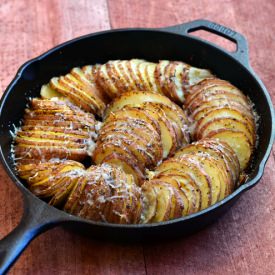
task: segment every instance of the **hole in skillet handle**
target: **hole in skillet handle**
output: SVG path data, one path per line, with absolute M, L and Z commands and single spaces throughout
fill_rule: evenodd
M 195 36 L 201 39 L 206 40 L 211 43 L 215 44 L 231 53 L 235 52 L 237 49 L 237 44 L 228 39 L 224 38 L 221 36 L 219 36 L 208 31 L 202 30 L 194 30 L 196 31 L 191 31 L 187 33 L 192 34 L 192 36 Z
M 216 23 L 203 19 L 193 21 L 189 22 L 178 25 L 162 28 L 164 30 L 179 34 L 190 35 L 188 36 L 193 36 L 197 39 L 204 41 L 206 40 L 199 37 L 191 33 L 201 33 L 197 31 L 202 31 L 211 33 L 217 35 L 226 39 L 232 42 L 236 45 L 235 51 L 228 51 L 228 50 L 216 45 L 217 44 L 210 42 L 206 41 L 212 45 L 220 48 L 227 51 L 227 53 L 244 65 L 245 67 L 250 68 L 249 59 L 249 53 L 247 41 L 245 37 L 239 33 L 226 27 Z M 201 36 L 205 38 L 205 35 Z M 212 37 L 208 35 L 207 37 Z

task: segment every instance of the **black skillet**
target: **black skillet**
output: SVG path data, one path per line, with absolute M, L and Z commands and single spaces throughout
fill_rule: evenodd
M 274 138 L 274 109 L 269 95 L 263 84 L 249 65 L 247 41 L 241 34 L 215 23 L 204 20 L 198 20 L 184 24 L 161 29 L 127 29 L 106 31 L 81 37 L 67 42 L 24 64 L 19 70 L 2 97 L 0 107 L 0 144 L 1 148 L 0 155 L 2 163 L 10 177 L 21 192 L 24 199 L 24 212 L 21 222 L 10 234 L 0 241 L 0 274 L 5 273 L 30 242 L 39 234 L 57 225 L 66 224 L 82 232 L 89 232 L 90 236 L 97 238 L 101 237 L 122 240 L 141 240 L 147 238 L 155 238 L 179 235 L 183 235 L 198 230 L 215 220 L 235 203 L 242 193 L 255 185 L 263 175 L 264 167 L 270 153 Z M 72 67 L 105 62 L 112 59 L 130 59 L 132 58 L 142 58 L 152 61 L 157 61 L 161 59 L 181 60 L 196 66 L 212 70 L 218 77 L 228 80 L 238 87 L 247 94 L 255 104 L 256 110 L 261 117 L 259 131 L 259 143 L 249 173 L 249 180 L 232 194 L 220 202 L 198 213 L 178 219 L 157 224 L 135 225 L 126 225 L 108 224 L 90 221 L 76 217 L 50 206 L 32 194 L 16 176 L 11 158 L 11 145 L 12 137 L 10 133 L 13 129 L 13 125 L 18 126 L 26 105 L 28 97 L 38 96 L 41 85 L 47 83 L 51 77 L 67 73 Z M 189 34 L 196 30 L 205 30 L 233 41 L 237 46 L 237 51 L 229 52 Z

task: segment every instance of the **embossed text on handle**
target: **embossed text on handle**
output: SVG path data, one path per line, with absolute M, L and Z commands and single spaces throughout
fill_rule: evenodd
M 236 35 L 236 32 L 230 29 L 216 23 L 210 23 L 209 26 L 209 28 L 213 29 L 221 33 L 223 33 L 228 36 L 233 37 Z

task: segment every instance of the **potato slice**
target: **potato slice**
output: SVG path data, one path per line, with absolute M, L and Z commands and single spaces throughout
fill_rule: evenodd
M 230 92 L 232 91 L 216 90 L 201 92 L 198 96 L 193 99 L 190 103 L 185 105 L 187 109 L 191 112 L 195 110 L 200 106 L 207 101 L 209 102 L 212 101 L 220 99 L 224 99 L 235 101 L 244 106 L 249 106 L 247 99 L 244 95 L 237 94 Z
M 63 95 L 55 90 L 51 88 L 49 84 L 45 84 L 47 85 L 43 85 L 41 88 L 40 94 L 42 98 L 46 99 L 50 99 L 55 97 L 59 98 L 63 97 Z
M 173 191 L 171 187 L 167 185 L 153 183 L 153 187 L 156 193 L 157 204 L 156 205 L 156 211 L 155 215 L 152 219 L 151 222 L 160 222 L 169 220 L 172 204 L 173 195 Z
M 186 216 L 189 210 L 189 202 L 187 197 L 185 193 L 180 191 L 178 188 L 177 183 L 175 180 L 171 180 L 163 181 L 163 179 L 153 179 L 152 181 L 151 179 L 151 184 L 155 185 L 164 186 L 168 188 L 169 188 L 172 193 L 171 204 L 168 220 L 179 218 L 183 216 Z
M 112 99 L 116 97 L 119 93 L 119 92 L 115 84 L 109 74 L 109 71 L 108 64 L 103 64 L 98 67 L 98 70 L 95 81 L 98 86 L 102 90 L 107 94 L 108 98 Z
M 240 166 L 239 161 L 237 156 L 233 150 L 227 143 L 220 140 L 208 138 L 205 138 L 195 143 L 197 144 L 201 143 L 205 146 L 203 147 L 211 148 L 211 150 L 215 150 L 221 153 L 224 158 L 224 159 L 228 165 L 230 171 L 232 175 L 233 181 L 235 184 L 235 186 L 232 186 L 230 193 L 233 192 L 234 189 L 239 179 L 240 175 Z
M 129 84 L 122 73 L 119 68 L 119 62 L 120 64 L 121 60 L 115 60 L 113 61 L 108 61 L 107 66 L 108 75 L 112 80 L 117 89 L 118 93 L 116 96 L 117 96 L 130 90 L 131 90 Z
M 252 112 L 250 107 L 243 105 L 233 99 L 223 98 L 220 98 L 212 100 L 207 100 L 203 103 L 197 108 L 192 112 L 192 117 L 194 120 L 198 120 L 206 113 L 212 108 L 231 107 L 238 109 L 246 115 L 251 117 Z
M 174 196 L 170 214 L 169 219 L 173 219 L 188 215 L 190 213 L 192 213 L 193 206 L 192 203 L 192 198 L 190 201 L 190 195 L 188 192 L 189 190 L 184 189 L 180 187 L 178 180 L 172 177 L 164 176 L 160 176 L 156 178 L 154 178 L 150 181 L 152 185 L 153 184 L 156 183 L 165 184 L 172 187 Z
M 127 91 L 137 90 L 138 88 L 135 83 L 135 81 L 134 79 L 131 75 L 131 70 L 129 70 L 128 63 L 130 61 L 124 60 L 122 60 L 117 64 L 118 68 L 119 71 L 121 76 L 127 84 Z
M 167 91 L 165 71 L 167 66 L 169 65 L 169 61 L 167 60 L 161 60 L 157 65 L 155 72 L 155 78 L 157 82 L 157 84 L 160 88 L 162 92 L 163 95 L 170 96 L 168 89 Z
M 187 78 L 186 76 L 187 81 L 186 81 L 188 84 L 188 88 L 191 86 L 196 85 L 202 81 L 209 78 L 213 77 L 212 73 L 209 70 L 197 68 L 192 66 L 188 66 L 187 69 Z
M 192 179 L 191 175 L 186 173 L 181 170 L 174 169 L 170 169 L 172 170 L 165 171 L 159 174 L 156 178 L 163 178 L 161 179 L 169 178 L 174 179 L 177 183 L 178 187 L 181 191 L 185 193 L 189 201 L 189 206 L 188 213 L 191 214 L 197 212 L 201 209 L 201 193 L 200 189 L 198 189 L 197 185 L 194 180 L 195 179 Z
M 207 113 L 205 116 L 196 123 L 195 132 L 196 137 L 200 135 L 199 134 L 204 126 L 205 125 L 211 121 L 215 119 L 224 118 L 231 118 L 244 123 L 246 124 L 251 134 L 255 132 L 254 123 L 254 122 L 237 110 L 231 109 L 232 108 L 227 108 L 223 107 L 225 108 L 216 109 Z
M 139 188 L 134 185 L 132 176 L 127 175 L 120 169 L 106 164 L 98 166 L 91 166 L 86 172 L 84 176 L 80 178 L 77 184 L 71 193 L 67 202 L 64 207 L 65 211 L 84 218 L 98 221 L 102 221 L 112 223 L 136 223 L 140 220 L 136 218 L 140 212 L 140 208 L 141 200 L 140 195 L 141 193 Z
M 204 79 L 213 75 L 210 72 L 210 71 L 193 67 L 187 64 L 182 62 L 176 61 L 171 62 L 171 61 L 164 60 L 159 62 L 156 69 L 155 75 L 160 86 L 163 94 L 164 94 L 173 100 L 179 103 L 183 103 L 185 100 L 185 95 L 190 86 L 195 84 Z
M 140 222 L 136 217 L 140 210 L 137 203 L 141 202 L 140 200 L 140 195 L 141 193 L 139 187 L 136 186 L 132 177 L 126 174 L 119 169 L 115 169 L 114 173 L 118 174 L 113 177 L 111 185 L 112 192 L 110 196 L 105 198 L 107 204 L 104 213 L 106 218 L 107 216 L 107 221 L 110 223 L 127 224 Z M 108 185 L 109 180 L 105 181 Z
M 152 88 L 149 77 L 147 74 L 147 66 L 153 63 L 147 62 L 140 62 L 137 67 L 137 71 L 139 78 L 141 81 L 143 89 L 146 91 L 157 92 L 153 90 L 152 89 Z
M 190 90 L 185 102 L 186 106 L 188 106 L 192 100 L 205 90 L 206 90 L 207 92 L 208 88 L 217 87 L 217 85 L 220 89 L 221 91 L 221 87 L 222 87 L 228 90 L 235 90 L 235 93 L 240 94 L 242 94 L 238 89 L 229 82 L 218 78 L 210 77 L 211 78 L 206 78 L 198 82 L 197 84 L 190 87 Z
M 175 102 L 180 103 L 184 102 L 185 97 L 185 93 L 184 80 L 186 83 L 186 73 L 185 75 L 186 64 L 185 64 L 181 62 L 175 62 L 170 62 L 165 71 L 166 79 L 166 89 L 168 92 L 170 96 L 168 97 L 171 99 Z
M 118 110 L 117 112 L 110 114 L 107 121 L 119 119 L 126 119 L 124 120 L 130 119 L 134 119 L 138 120 L 143 121 L 150 127 L 152 131 L 155 131 L 160 134 L 160 128 L 158 123 L 155 118 L 146 113 L 143 109 L 136 107 L 132 107 L 126 106 L 128 107 L 124 107 L 122 110 Z
M 15 158 L 16 162 L 21 162 L 21 161 L 29 159 L 30 160 L 34 159 L 43 160 L 49 160 L 53 158 L 68 159 L 80 161 L 84 160 L 87 155 L 87 149 L 85 148 L 63 148 L 59 145 L 42 145 L 37 146 L 37 144 L 20 144 L 20 143 L 16 145 L 14 150 L 15 154 Z
M 88 93 L 91 98 L 94 98 L 97 103 L 97 104 L 101 110 L 101 114 L 103 112 L 106 107 L 106 105 L 104 104 L 108 103 L 109 100 L 108 100 L 102 91 L 100 91 L 96 85 L 95 80 L 91 81 L 91 78 L 88 79 L 84 73 L 79 67 L 76 67 L 72 69 L 70 73 L 74 78 L 78 80 L 78 84 L 79 84 L 82 86 L 86 93 Z
M 165 96 L 159 94 L 143 91 L 145 92 L 139 91 L 132 91 L 123 94 L 114 100 L 109 106 L 106 110 L 105 114 L 105 118 L 109 116 L 110 114 L 111 113 L 121 109 L 125 106 L 127 105 L 134 106 L 138 106 L 144 103 L 145 102 L 149 102 L 160 103 L 169 106 L 173 107 L 175 104 Z
M 48 100 L 32 99 L 30 103 L 30 109 L 27 109 L 24 116 L 24 125 L 21 130 L 18 131 L 15 141 L 16 142 L 15 155 L 16 159 L 21 162 L 30 159 L 35 158 L 39 160 L 48 160 L 52 158 L 66 158 L 76 160 L 82 160 L 89 155 L 89 150 L 96 135 L 95 130 L 95 126 L 96 122 L 92 114 L 84 113 L 82 110 L 68 102 L 57 99 L 53 100 Z
M 251 133 L 247 124 L 248 123 L 231 118 L 217 118 L 205 124 L 201 129 L 198 135 L 197 134 L 197 139 L 200 139 L 208 136 L 208 135 L 211 131 L 215 131 L 220 129 L 233 130 L 243 132 L 246 136 L 252 146 L 254 146 L 256 137 L 255 133 Z
M 222 166 L 220 162 L 213 157 L 213 156 L 206 152 L 202 152 L 198 153 L 194 153 L 193 157 L 191 158 L 197 160 L 201 165 L 209 177 L 211 181 L 211 196 L 212 200 L 211 203 L 212 205 L 219 201 L 223 199 L 230 188 L 231 183 L 229 175 L 226 170 L 224 166 Z M 190 154 L 189 152 L 186 154 Z
M 141 186 L 144 180 L 145 179 L 144 174 L 140 169 L 139 165 L 137 164 L 135 159 L 132 157 L 127 157 L 125 153 L 121 154 L 117 153 L 118 152 L 114 152 L 110 154 L 109 154 L 103 159 L 101 163 L 106 163 L 111 164 L 122 169 L 126 174 L 129 174 L 133 176 L 134 180 L 137 185 Z
M 155 171 L 157 175 L 165 171 L 168 171 L 172 169 L 176 169 L 185 172 L 193 178 L 201 192 L 202 197 L 201 202 L 201 210 L 206 208 L 211 205 L 211 185 L 209 177 L 205 172 L 201 166 L 196 160 L 192 160 L 192 155 L 186 155 L 178 159 L 171 159 L 164 161 L 161 165 L 157 167 Z
M 158 93 L 162 94 L 161 88 L 160 87 L 157 82 L 155 77 L 155 73 L 157 65 L 157 64 L 148 62 L 146 68 L 146 75 L 150 86 L 150 90 L 155 92 Z
M 109 142 L 113 142 L 114 144 L 115 140 L 121 147 L 125 148 L 125 150 L 127 149 L 140 164 L 144 171 L 145 167 L 150 167 L 155 165 L 155 157 L 154 155 L 149 153 L 149 150 L 147 150 L 147 146 L 139 139 L 136 139 L 136 138 L 132 136 L 126 135 L 123 133 L 114 132 L 109 135 L 107 135 L 104 137 L 100 136 L 100 139 L 97 144 L 99 146 L 105 147 L 105 144 Z
M 99 140 L 108 136 L 110 139 L 112 136 L 112 134 L 118 132 L 122 134 L 131 136 L 135 136 L 143 143 L 146 150 L 147 155 L 152 159 L 152 166 L 156 165 L 161 159 L 162 155 L 162 146 L 160 137 L 158 133 L 154 131 L 152 131 L 150 127 L 148 128 L 146 123 L 142 123 L 138 120 L 134 119 L 128 119 L 127 121 L 119 119 L 121 120 L 115 120 L 104 124 L 100 131 Z
M 157 203 L 157 194 L 155 190 L 151 184 L 149 182 L 145 182 L 142 186 L 142 210 L 141 214 L 140 223 L 144 223 L 143 224 L 151 222 L 151 221 L 154 217 L 156 215 Z
M 158 106 L 162 109 L 165 114 L 166 117 L 168 118 L 174 129 L 176 134 L 178 143 L 178 147 L 180 147 L 184 144 L 186 144 L 190 143 L 190 139 L 189 126 L 189 122 L 186 115 L 185 114 L 181 108 L 176 105 L 173 106 L 173 107 L 165 105 L 166 104 L 157 103 L 153 103 Z
M 81 99 L 89 104 L 91 109 L 96 111 L 96 115 L 102 116 L 103 113 L 106 107 L 105 103 L 94 94 L 90 86 L 91 85 L 88 85 L 82 81 L 80 81 L 71 74 L 68 74 L 63 77 L 60 78 L 60 82 L 63 86 L 68 88 L 69 90 L 70 88 L 71 93 L 74 93 L 80 97 Z M 84 107 L 80 106 L 79 107 L 85 108 L 84 104 L 83 106 Z
M 96 111 L 96 107 L 86 102 L 87 98 L 87 97 L 82 95 L 80 91 L 67 82 L 66 81 L 62 75 L 60 78 L 56 77 L 52 78 L 49 83 L 51 88 L 62 94 L 64 96 L 70 99 L 70 101 L 71 101 L 78 106 L 80 106 L 83 110 L 94 113 L 95 115 Z
M 185 154 L 189 154 L 192 153 L 198 155 L 204 154 L 203 158 L 204 157 L 213 159 L 214 157 L 216 167 L 219 170 L 222 177 L 222 182 L 225 184 L 221 186 L 222 188 L 220 194 L 220 200 L 232 192 L 236 183 L 238 176 L 234 176 L 239 172 L 237 171 L 231 171 L 232 167 L 229 162 L 232 161 L 224 153 L 217 149 L 218 148 L 213 147 L 211 143 L 207 143 L 207 141 L 201 140 L 201 141 L 191 144 L 187 146 L 176 152 L 175 157 L 180 157 Z
M 143 92 L 131 92 L 123 95 L 115 100 L 106 111 L 106 118 L 110 113 L 115 112 L 119 109 L 123 109 L 126 106 L 139 107 L 143 108 L 143 106 L 148 106 L 152 104 L 157 108 L 163 110 L 166 116 L 170 120 L 176 134 L 177 138 L 178 146 L 180 146 L 184 143 L 188 143 L 190 139 L 187 125 L 188 121 L 187 118 L 182 109 L 180 109 L 177 105 L 173 103 L 165 97 L 155 94 Z
M 157 120 L 158 123 L 160 128 L 160 133 L 163 150 L 163 156 L 161 157 L 165 158 L 172 155 L 175 152 L 177 143 L 176 136 L 174 129 L 170 123 L 168 119 L 165 118 L 165 114 L 162 110 L 161 108 L 156 108 L 158 107 L 151 104 L 146 104 L 148 105 L 143 105 L 142 104 L 141 109 L 146 111 L 150 116 Z
M 139 71 L 138 72 L 139 64 L 140 64 L 146 61 L 145 60 L 139 59 L 131 59 L 131 60 L 127 62 L 127 66 L 130 77 L 134 82 L 137 89 L 135 90 L 140 91 L 145 91 L 146 89 L 144 85 L 143 86 L 142 78 L 140 78 Z
M 55 160 L 53 161 L 36 163 L 31 163 L 27 165 L 18 164 L 16 168 L 18 173 L 20 177 L 26 180 L 29 187 L 32 192 L 36 195 L 40 197 L 47 198 L 51 198 L 49 203 L 52 205 L 59 205 L 67 199 L 69 193 L 76 183 L 77 179 L 83 174 L 84 170 L 84 166 L 78 162 L 72 161 L 65 161 Z
M 210 138 L 215 138 L 221 141 L 223 141 L 229 144 L 229 146 L 233 149 L 237 156 L 239 160 L 240 166 L 241 171 L 242 171 L 246 168 L 247 168 L 249 162 L 253 151 L 248 139 L 244 133 L 242 132 L 231 130 L 225 130 L 221 129 L 221 130 L 214 131 L 209 133 L 208 136 Z
M 100 67 L 99 63 L 94 65 L 87 65 L 81 68 L 81 70 L 83 73 L 85 77 L 89 82 L 94 95 L 100 99 L 106 104 L 110 102 L 110 100 L 108 96 L 102 88 L 98 85 L 97 85 L 96 81 L 98 73 L 98 70 Z

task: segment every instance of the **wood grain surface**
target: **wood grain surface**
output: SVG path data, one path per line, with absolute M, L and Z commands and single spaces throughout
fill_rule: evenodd
M 260 274 L 267 275 L 275 274 L 275 154 L 274 147 L 260 184 L 244 195 L 232 209 L 217 222 L 204 230 L 189 237 L 167 242 L 160 241 L 156 244 L 121 244 L 94 240 L 59 227 L 45 233 L 34 240 L 11 269 L 10 274 L 158 274 Z M 89 0 L 0 0 L 0 92 L 2 93 L 12 79 L 20 65 L 27 60 L 36 56 L 62 42 L 87 33 L 113 28 L 130 27 L 159 27 L 173 25 L 200 18 L 208 19 L 227 26 L 245 35 L 249 41 L 251 65 L 263 81 L 275 102 L 275 25 L 274 21 L 275 7 L 275 0 L 247 0 L 243 1 L 233 0 L 218 1 L 214 0 L 173 1 L 155 0 Z M 22 203 L 20 194 L 0 166 L 0 240 L 19 223 L 22 212 Z M 225 47 L 231 47 L 221 39 L 214 40 Z M 207 39 L 213 39 L 213 36 L 200 33 Z

